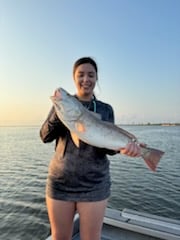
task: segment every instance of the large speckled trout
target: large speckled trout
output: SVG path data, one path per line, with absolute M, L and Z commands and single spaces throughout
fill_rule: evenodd
M 54 96 L 51 96 L 51 99 L 54 105 L 56 113 L 59 118 L 70 131 L 73 140 L 77 147 L 79 146 L 79 139 L 91 145 L 96 147 L 103 148 L 120 151 L 120 148 L 123 148 L 129 141 L 134 141 L 138 143 L 138 139 L 134 135 L 112 123 L 107 122 L 102 120 L 96 116 L 82 105 L 76 98 L 68 93 L 62 88 L 58 88 L 55 92 Z M 159 161 L 162 156 L 164 152 L 157 149 L 150 148 L 148 147 L 140 146 L 141 150 L 141 156 L 152 171 L 155 171 Z

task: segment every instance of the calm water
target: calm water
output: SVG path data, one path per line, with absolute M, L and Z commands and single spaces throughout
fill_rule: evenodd
M 45 184 L 48 165 L 54 150 L 54 144 L 43 144 L 39 138 L 39 127 L 0 127 L 0 158 L 1 162 L 0 167 L 0 239 L 7 240 L 38 240 L 45 239 L 49 232 L 49 225 L 44 198 Z M 149 144 L 149 146 L 158 148 L 167 151 L 159 165 L 156 173 L 149 171 L 142 160 L 138 158 L 129 158 L 118 155 L 110 158 L 111 162 L 112 182 L 112 194 L 109 203 L 109 207 L 118 209 L 129 208 L 180 220 L 180 127 L 174 126 L 170 127 L 150 126 L 128 126 L 123 127 L 135 134 L 141 141 Z

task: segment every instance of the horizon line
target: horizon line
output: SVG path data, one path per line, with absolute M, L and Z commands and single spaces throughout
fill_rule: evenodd
M 145 123 L 114 123 L 117 125 L 136 125 L 134 126 L 141 125 L 156 125 L 169 126 L 180 125 L 180 122 L 158 122 L 154 123 L 149 122 Z M 38 127 L 42 125 L 43 124 L 3 124 L 1 125 L 0 123 L 0 127 Z

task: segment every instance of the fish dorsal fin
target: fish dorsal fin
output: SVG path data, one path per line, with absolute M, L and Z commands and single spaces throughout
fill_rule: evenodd
M 101 121 L 102 118 L 100 114 L 95 112 L 91 112 L 92 115 L 98 119 L 100 119 Z
M 78 149 L 79 147 L 80 144 L 78 143 L 80 142 L 78 137 L 75 133 L 71 132 L 71 137 L 73 141 L 73 142 Z

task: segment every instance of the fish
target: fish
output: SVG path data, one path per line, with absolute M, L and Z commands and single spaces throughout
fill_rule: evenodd
M 121 147 L 123 149 L 126 144 L 130 142 L 135 142 L 139 145 L 141 152 L 140 157 L 142 157 L 149 169 L 155 172 L 158 164 L 161 158 L 165 152 L 155 148 L 147 147 L 147 145 L 143 146 L 140 144 L 136 136 L 133 134 L 120 127 L 114 123 L 109 122 L 101 120 L 100 118 L 91 111 L 84 107 L 80 101 L 70 94 L 64 89 L 60 87 L 56 89 L 54 95 L 50 97 L 54 107 L 57 115 L 60 120 L 69 130 L 71 134 L 72 139 L 77 148 L 79 145 L 80 140 L 88 144 L 99 148 L 103 148 L 120 152 Z

